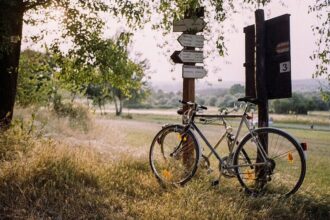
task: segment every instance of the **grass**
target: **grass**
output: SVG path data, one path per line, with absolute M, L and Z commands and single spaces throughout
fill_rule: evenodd
M 212 175 L 207 175 L 204 171 L 200 171 L 196 177 L 184 187 L 161 187 L 150 171 L 147 155 L 150 142 L 157 129 L 159 129 L 162 118 L 150 119 L 142 118 L 138 120 L 108 119 L 100 118 L 94 121 L 93 129 L 79 138 L 99 139 L 115 148 L 102 151 L 95 146 L 74 145 L 63 142 L 64 134 L 70 135 L 77 135 L 72 131 L 64 130 L 60 135 L 60 140 L 53 137 L 48 139 L 36 132 L 29 132 L 31 126 L 23 126 L 19 123 L 0 136 L 0 219 L 157 219 L 330 219 L 330 180 L 328 176 L 330 172 L 328 159 L 330 155 L 328 132 L 309 132 L 292 129 L 288 131 L 303 141 L 309 140 L 308 169 L 305 181 L 301 189 L 293 196 L 287 199 L 281 199 L 274 195 L 267 195 L 259 197 L 250 197 L 244 194 L 236 179 L 228 179 L 222 178 L 218 187 L 211 187 Z M 217 126 L 209 127 L 205 126 L 207 134 L 212 138 L 217 132 Z M 118 153 L 117 158 L 110 157 L 114 150 Z M 134 152 L 139 153 L 138 157 Z
M 293 124 L 312 125 L 312 124 L 317 125 L 330 126 L 330 118 L 325 112 L 322 116 L 322 114 L 316 115 L 315 114 L 309 115 L 287 115 L 271 114 L 270 118 L 271 117 L 273 117 L 275 123 L 289 123 Z

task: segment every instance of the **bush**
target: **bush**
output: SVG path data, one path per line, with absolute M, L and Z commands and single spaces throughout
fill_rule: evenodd
M 69 120 L 70 127 L 75 128 L 80 128 L 84 131 L 88 131 L 88 123 L 90 120 L 88 112 L 88 109 L 80 105 L 75 105 L 72 103 L 63 103 L 60 95 L 56 95 L 55 94 L 53 103 L 53 107 L 55 114 L 59 117 L 68 118 Z
M 303 93 L 305 94 L 299 93 L 293 93 L 292 98 L 287 99 L 275 100 L 271 102 L 271 107 L 274 112 L 280 114 L 286 114 L 290 113 L 301 114 L 307 114 L 308 111 L 315 111 L 319 110 L 320 111 L 329 110 L 330 108 L 330 104 L 326 102 L 323 101 L 320 96 L 318 96 L 315 94 Z
M 26 50 L 21 53 L 19 71 L 18 77 L 17 92 L 17 97 L 16 101 L 20 106 L 26 107 L 30 105 L 43 106 L 47 105 L 50 97 L 53 91 L 52 75 L 54 71 L 51 65 L 51 58 L 48 56 L 39 52 L 28 50 Z

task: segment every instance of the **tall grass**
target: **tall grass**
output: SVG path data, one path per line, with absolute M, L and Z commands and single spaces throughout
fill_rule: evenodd
M 148 161 L 145 155 L 137 157 L 131 153 L 130 156 L 123 154 L 115 160 L 111 160 L 92 148 L 67 145 L 61 142 L 37 136 L 30 132 L 29 126 L 23 126 L 18 124 L 0 136 L 0 197 L 0 219 L 149 219 L 330 219 L 330 194 L 329 189 L 326 185 L 318 189 L 316 184 L 325 184 L 318 181 L 321 175 L 328 175 L 321 172 L 313 177 L 315 181 L 311 179 L 297 194 L 287 199 L 280 198 L 275 195 L 266 195 L 258 197 L 249 197 L 243 192 L 235 179 L 221 179 L 219 186 L 213 188 L 210 184 L 214 177 L 202 171 L 193 180 L 183 187 L 161 187 L 150 171 Z M 139 135 L 131 134 L 134 130 L 134 123 L 129 130 L 119 121 L 117 128 L 122 133 L 126 130 L 125 141 L 118 143 L 132 148 L 142 144 L 142 140 L 134 141 L 138 136 L 148 142 L 151 135 L 151 128 L 139 129 Z
M 95 153 L 85 149 L 71 149 L 51 143 L 44 143 L 40 146 L 35 146 L 33 151 L 21 158 L 11 161 L 10 165 L 6 163 L 1 163 L 0 188 L 0 218 L 21 218 L 42 219 L 51 218 L 74 219 L 325 219 L 329 218 L 329 200 L 301 193 L 289 199 L 280 199 L 274 196 L 250 197 L 239 191 L 237 186 L 233 187 L 229 181 L 223 181 L 219 187 L 211 187 L 209 177 L 203 174 L 183 188 L 176 188 L 172 187 L 162 188 L 151 174 L 148 165 L 145 160 L 126 158 L 115 164 L 113 163 L 108 164 Z

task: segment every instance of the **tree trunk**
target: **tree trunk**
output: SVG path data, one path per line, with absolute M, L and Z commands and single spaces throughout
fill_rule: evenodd
M 116 116 L 120 116 L 122 114 L 123 102 L 123 97 L 122 92 L 118 89 L 114 88 L 112 89 L 114 104 L 115 102 Z M 118 98 L 118 103 L 117 101 Z
M 114 98 L 113 98 L 115 106 L 116 116 L 119 116 L 119 107 L 117 102 L 117 98 L 114 94 Z
M 122 114 L 123 102 L 123 98 L 121 94 L 118 96 L 119 100 L 119 109 L 118 116 Z
M 23 4 L 23 0 L 14 0 L 8 1 L 0 0 L 0 130 L 6 130 L 9 126 L 12 119 L 16 93 L 19 61 L 22 34 L 23 18 L 24 11 Z

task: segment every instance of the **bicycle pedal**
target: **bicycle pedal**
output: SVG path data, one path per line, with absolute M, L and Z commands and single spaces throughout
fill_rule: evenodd
M 213 182 L 212 180 L 211 186 L 215 186 L 219 185 L 219 180 L 214 180 Z

